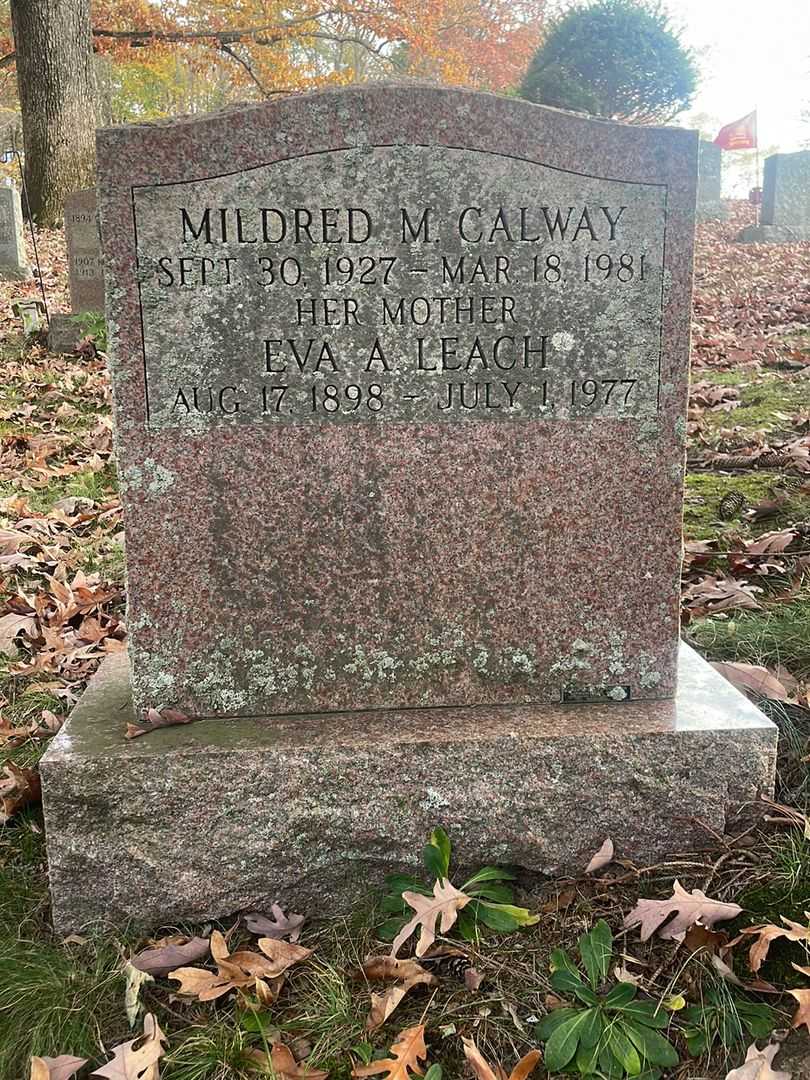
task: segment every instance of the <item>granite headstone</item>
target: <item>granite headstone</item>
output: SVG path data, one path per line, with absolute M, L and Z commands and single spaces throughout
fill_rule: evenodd
M 103 312 L 105 301 L 98 220 L 96 192 L 94 188 L 75 192 L 66 198 L 64 208 L 64 223 L 67 252 L 71 306 L 73 313 L 90 312 Z
M 575 866 L 608 835 L 640 858 L 698 838 L 695 815 L 721 829 L 727 806 L 771 784 L 773 726 L 678 641 L 678 592 L 697 136 L 684 131 L 612 125 L 496 96 L 436 88 L 376 85 L 296 97 L 191 120 L 99 132 L 99 189 L 120 475 L 127 527 L 129 655 L 103 670 L 42 762 L 51 877 L 57 925 L 215 915 L 282 897 L 321 906 L 357 895 L 372 872 L 411 864 L 425 832 L 440 821 L 457 838 L 460 861 L 509 861 L 545 871 Z M 126 744 L 123 721 L 165 704 L 205 719 Z M 104 891 L 87 896 L 87 877 L 105 881 Z
M 763 173 L 763 197 L 761 213 L 761 225 L 772 226 L 785 231 L 787 238 L 795 240 L 810 240 L 810 149 L 793 153 L 780 153 L 769 156 L 765 161 Z
M 13 183 L 0 184 L 0 278 L 7 280 L 28 280 L 33 276 L 27 260 L 23 230 L 23 217 L 19 192 Z
M 722 150 L 712 142 L 701 140 L 699 144 L 699 170 L 698 181 L 697 214 L 698 220 L 720 220 L 726 217 L 722 201 Z
M 75 192 L 66 198 L 64 206 L 64 224 L 67 252 L 71 313 L 51 313 L 48 339 L 50 348 L 56 352 L 73 352 L 86 332 L 73 316 L 86 312 L 104 313 L 105 304 L 104 285 L 99 232 L 96 192 L 94 188 Z

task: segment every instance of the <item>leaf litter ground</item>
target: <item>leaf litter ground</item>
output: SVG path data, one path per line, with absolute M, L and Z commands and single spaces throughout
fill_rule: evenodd
M 777 804 L 760 806 L 757 824 L 731 822 L 726 837 L 706 834 L 706 846 L 646 868 L 615 860 L 573 880 L 518 882 L 518 901 L 540 915 L 539 923 L 508 934 L 487 931 L 473 943 L 439 932 L 422 977 L 399 996 L 361 972 L 364 958 L 388 952 L 376 935 L 384 919 L 370 894 L 367 908 L 278 933 L 300 935 L 300 948 L 314 951 L 279 974 L 255 939 L 286 923 L 280 911 L 255 923 L 172 929 L 165 933 L 182 969 L 200 968 L 199 985 L 222 985 L 206 943 L 214 931 L 226 934 L 218 953 L 235 988 L 208 1002 L 181 995 L 164 970 L 135 985 L 126 962 L 151 943 L 136 937 L 56 939 L 50 930 L 41 818 L 30 774 L 44 747 L 104 656 L 125 647 L 123 539 L 113 460 L 106 365 L 90 348 L 74 358 L 51 355 L 41 341 L 22 339 L 10 302 L 38 295 L 35 283 L 3 283 L 1 323 L 4 379 L 0 399 L 0 735 L 7 762 L 0 844 L 0 1080 L 29 1076 L 31 1056 L 77 1055 L 99 1069 L 143 1030 L 143 1016 L 132 1033 L 125 1012 L 125 994 L 167 1034 L 160 1073 L 169 1080 L 221 1080 L 265 1074 L 345 1077 L 390 1055 L 397 1042 L 425 1040 L 428 1062 L 442 1062 L 445 1077 L 508 1074 L 539 1045 L 535 1026 L 567 998 L 554 990 L 549 962 L 559 948 L 578 959 L 577 940 L 603 919 L 614 931 L 611 978 L 629 980 L 647 1000 L 669 1003 L 667 1030 L 683 1062 L 665 1076 L 721 1078 L 744 1062 L 751 1035 L 743 1023 L 751 1007 L 771 1007 L 777 1028 L 787 1028 L 809 980 L 801 969 L 810 963 L 802 936 L 769 932 L 770 950 L 757 973 L 745 964 L 751 934 L 730 952 L 722 951 L 737 931 L 759 925 L 806 927 L 810 893 L 810 841 L 807 837 L 810 651 L 808 572 L 810 552 L 810 244 L 741 247 L 732 236 L 751 217 L 747 205 L 730 203 L 730 221 L 698 227 L 689 459 L 685 513 L 684 621 L 687 638 L 749 688 L 756 667 L 766 709 L 783 730 Z M 640 898 L 667 901 L 676 880 L 723 905 L 741 905 L 743 913 L 688 944 L 622 927 Z M 61 232 L 40 232 L 38 244 L 51 309 L 66 309 L 66 266 Z M 805 1030 L 792 1034 L 774 1067 L 807 1077 L 810 1046 Z M 376 1027 L 366 1029 L 374 993 L 380 999 Z M 687 1039 L 710 1046 L 692 1060 L 686 1050 Z M 146 1035 L 130 1051 L 149 1058 Z M 758 979 L 786 992 L 751 990 Z M 742 1038 L 730 1038 L 735 1016 Z M 250 980 L 254 966 L 265 989 Z

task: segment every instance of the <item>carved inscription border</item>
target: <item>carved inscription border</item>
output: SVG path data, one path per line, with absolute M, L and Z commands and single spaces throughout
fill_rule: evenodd
M 215 175 L 131 187 L 147 428 L 201 431 L 215 424 L 401 422 L 527 419 L 640 419 L 659 410 L 666 263 L 667 184 L 596 176 L 497 151 L 433 144 L 383 143 L 321 150 Z

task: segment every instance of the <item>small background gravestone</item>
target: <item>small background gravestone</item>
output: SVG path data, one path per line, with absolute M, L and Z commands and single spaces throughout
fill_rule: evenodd
M 64 202 L 64 223 L 67 252 L 71 307 L 73 315 L 85 312 L 105 312 L 104 283 L 99 232 L 96 189 L 92 188 L 73 193 Z M 71 352 L 85 334 L 72 315 L 56 313 L 50 316 L 49 346 L 54 352 Z
M 810 239 L 810 149 L 793 153 L 781 153 L 772 155 L 766 159 L 764 167 L 761 219 L 762 225 L 778 227 L 787 231 L 795 241 Z
M 742 242 L 767 243 L 793 243 L 810 239 L 810 150 L 791 153 L 780 153 L 769 156 L 764 162 L 762 197 L 759 225 L 745 227 L 736 238 Z
M 0 277 L 7 280 L 28 280 L 33 276 L 28 263 L 24 240 L 22 207 L 19 193 L 14 183 L 8 180 L 0 185 Z
M 699 146 L 699 165 L 697 206 L 696 213 L 698 220 L 722 220 L 726 216 L 722 201 L 722 149 L 711 142 L 701 139 Z

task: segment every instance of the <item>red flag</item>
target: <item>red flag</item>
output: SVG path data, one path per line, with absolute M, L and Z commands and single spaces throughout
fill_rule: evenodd
M 713 142 L 724 150 L 735 150 L 752 149 L 757 147 L 757 121 L 756 110 L 737 121 L 723 127 Z

